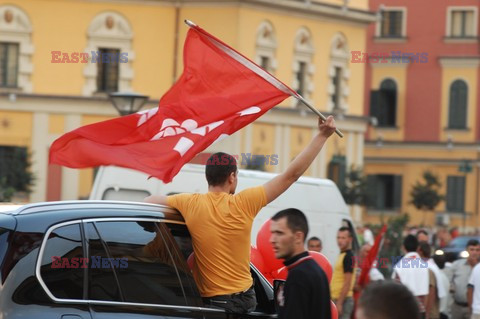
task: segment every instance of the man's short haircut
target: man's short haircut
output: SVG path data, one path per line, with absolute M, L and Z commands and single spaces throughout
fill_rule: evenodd
M 431 246 L 426 241 L 423 241 L 419 242 L 419 248 L 418 248 L 421 252 L 425 258 L 430 258 L 431 254 Z
M 349 236 L 349 237 L 353 237 L 352 234 L 352 233 L 349 227 L 343 226 L 339 228 L 338 231 L 340 232 L 347 231 Z
M 426 230 L 422 229 L 420 229 L 416 234 L 417 238 L 420 234 L 423 234 L 427 236 L 428 236 L 428 234 Z
M 321 239 L 315 236 L 311 237 L 310 237 L 307 242 L 308 243 L 311 241 L 319 241 L 321 245 L 322 243 Z
M 407 252 L 416 252 L 419 244 L 418 241 L 418 239 L 414 236 L 410 234 L 411 235 L 408 235 L 404 238 L 403 245 Z
M 467 243 L 466 247 L 468 248 L 470 246 L 476 246 L 480 244 L 480 242 L 478 240 L 474 239 L 470 239 Z
M 370 283 L 363 291 L 359 300 L 359 308 L 362 308 L 366 318 L 373 319 L 416 319 L 420 318 L 420 314 L 418 304 L 416 299 L 407 287 L 401 284 L 391 280 L 386 280 Z
M 297 209 L 293 208 L 289 208 L 278 212 L 271 218 L 273 221 L 277 221 L 282 218 L 287 218 L 287 225 L 289 229 L 293 232 L 301 231 L 304 235 L 304 242 L 307 237 L 309 229 L 308 224 L 307 218 L 303 212 Z
M 222 152 L 218 152 L 211 155 L 207 161 L 206 166 L 205 172 L 207 181 L 209 186 L 215 186 L 222 185 L 225 183 L 232 172 L 235 173 L 237 172 L 237 164 L 236 159 L 232 156 L 228 154 Z

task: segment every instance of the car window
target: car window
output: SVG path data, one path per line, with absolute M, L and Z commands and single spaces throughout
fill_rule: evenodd
M 40 275 L 49 290 L 56 298 L 63 299 L 83 299 L 83 288 L 84 272 L 85 268 L 82 268 L 82 261 L 85 261 L 83 252 L 83 248 L 80 228 L 79 224 L 73 224 L 60 227 L 55 229 L 50 233 L 46 242 L 41 264 Z
M 94 256 L 92 250 L 91 257 L 102 260 L 100 268 L 96 269 L 97 273 L 109 271 L 106 275 L 113 274 L 120 287 L 120 298 L 127 302 L 147 303 L 152 304 L 187 305 L 182 287 L 180 283 L 176 267 L 169 249 L 164 240 L 166 230 L 156 226 L 154 222 L 144 221 L 108 221 L 93 223 L 98 231 L 101 243 L 104 249 L 104 256 Z M 93 263 L 88 269 L 93 270 Z M 105 257 L 112 262 L 105 261 Z
M 187 262 L 188 258 L 192 255 L 193 249 L 191 237 L 186 226 L 182 224 L 166 223 L 157 223 L 158 227 L 168 227 L 168 231 L 166 232 L 165 239 L 169 245 L 176 248 L 171 250 L 175 260 L 181 281 L 183 285 L 188 304 L 196 306 L 202 306 L 203 303 L 192 274 L 192 270 Z
M 10 233 L 10 231 L 6 229 L 2 228 L 0 228 L 0 269 L 3 269 L 2 264 L 3 266 L 3 260 L 5 256 L 8 247 L 8 243 L 7 240 Z M 0 283 L 2 283 L 2 273 L 0 270 Z
M 102 241 L 96 227 L 93 223 L 87 223 L 85 229 L 87 241 L 89 262 L 88 269 L 88 299 L 93 300 L 116 301 L 123 301 L 118 281 L 114 272 L 115 268 L 107 264 L 106 267 L 103 267 L 103 260 L 108 260 L 109 256 L 105 242 Z

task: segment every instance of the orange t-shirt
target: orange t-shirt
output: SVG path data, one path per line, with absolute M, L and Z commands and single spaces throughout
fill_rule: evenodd
M 253 283 L 250 271 L 250 245 L 251 229 L 254 218 L 263 206 L 267 204 L 266 194 L 263 186 L 246 189 L 237 194 L 233 195 L 223 192 L 209 192 L 205 194 L 180 194 L 168 196 L 167 201 L 168 205 L 179 210 L 185 220 L 187 226 L 192 237 L 193 247 L 196 262 L 193 271 L 194 277 L 202 297 L 230 294 L 243 291 L 251 287 Z

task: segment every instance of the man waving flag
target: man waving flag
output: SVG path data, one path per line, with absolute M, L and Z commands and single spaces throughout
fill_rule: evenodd
M 157 108 L 81 127 L 62 136 L 53 143 L 50 149 L 50 162 L 73 168 L 81 168 L 105 165 L 115 165 L 139 170 L 156 177 L 167 183 L 171 181 L 185 163 L 213 143 L 230 135 L 252 122 L 289 96 L 301 98 L 297 93 L 229 46 L 192 23 L 187 21 L 190 27 L 184 46 L 184 67 L 183 74 L 170 90 L 162 97 Z

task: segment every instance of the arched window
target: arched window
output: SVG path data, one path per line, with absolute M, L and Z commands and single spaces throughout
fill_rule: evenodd
M 467 85 L 464 81 L 460 80 L 456 80 L 451 84 L 450 88 L 449 109 L 448 128 L 455 129 L 466 129 L 467 107 L 468 89 Z
M 342 33 L 338 33 L 332 38 L 330 52 L 330 66 L 329 71 L 330 83 L 327 89 L 329 94 L 328 107 L 330 111 L 344 112 L 348 110 L 348 106 L 347 99 L 349 94 L 348 81 L 350 74 L 348 66 L 350 50 L 349 51 L 346 37 Z
M 314 71 L 314 67 L 312 63 L 314 51 L 311 34 L 309 30 L 303 27 L 296 34 L 294 45 L 294 50 L 293 73 L 294 74 L 292 87 L 301 95 L 308 100 L 314 88 L 312 78 Z M 293 106 L 297 105 L 296 99 L 292 99 Z
M 260 25 L 257 31 L 256 44 L 256 63 L 258 64 L 267 71 L 274 74 L 277 67 L 277 62 L 275 56 L 277 46 L 277 42 L 274 28 L 270 22 L 264 20 Z
M 31 78 L 33 67 L 31 59 L 34 49 L 31 39 L 32 27 L 31 23 L 26 13 L 21 9 L 13 5 L 1 5 L 0 11 L 0 87 L 5 88 L 10 88 L 19 89 L 23 92 L 31 93 L 33 90 Z
M 371 96 L 370 115 L 377 118 L 378 126 L 385 127 L 391 127 L 396 125 L 397 99 L 397 86 L 395 82 L 390 79 L 386 79 L 381 82 L 379 90 L 375 90 L 371 92 Z
M 131 91 L 131 81 L 133 77 L 133 70 L 131 65 L 134 55 L 131 44 L 133 36 L 132 28 L 126 18 L 115 12 L 104 12 L 96 16 L 90 24 L 87 33 L 88 37 L 85 51 L 91 60 L 85 65 L 84 74 L 86 79 L 82 94 L 88 96 L 98 92 L 127 91 Z M 107 63 L 97 63 L 105 57 Z

